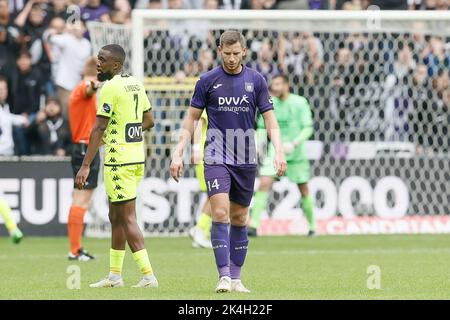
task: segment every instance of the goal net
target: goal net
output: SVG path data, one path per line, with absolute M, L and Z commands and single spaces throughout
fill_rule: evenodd
M 364 12 L 322 11 L 273 11 L 133 10 L 133 25 L 127 26 L 89 23 L 88 27 L 95 50 L 108 43 L 119 43 L 126 49 L 129 63 L 125 69 L 144 81 L 152 105 L 156 124 L 147 140 L 147 173 L 140 190 L 139 219 L 147 235 L 183 235 L 193 225 L 202 201 L 193 166 L 186 166 L 184 178 L 178 185 L 169 178 L 170 151 L 199 75 L 218 64 L 217 46 L 221 32 L 230 28 L 242 31 L 246 39 L 248 52 L 245 63 L 261 72 L 269 82 L 275 74 L 284 73 L 289 76 L 292 92 L 306 97 L 311 105 L 314 121 L 314 134 L 307 146 L 312 168 L 312 178 L 308 185 L 315 200 L 315 212 L 319 234 L 386 233 L 427 233 L 450 232 L 450 170 L 449 141 L 450 97 L 449 76 L 450 54 L 450 14 L 446 12 L 386 12 L 373 9 Z M 295 185 L 283 178 L 274 184 L 269 206 L 261 226 L 260 234 L 303 234 L 308 230 L 299 205 L 300 193 Z M 103 235 L 107 222 L 106 199 L 102 198 L 93 211 L 89 234 Z

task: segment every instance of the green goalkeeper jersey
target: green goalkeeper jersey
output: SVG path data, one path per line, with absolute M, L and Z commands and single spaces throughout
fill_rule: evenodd
M 273 103 L 275 115 L 279 125 L 283 143 L 292 142 L 297 139 L 304 130 L 312 130 L 313 124 L 311 109 L 307 100 L 303 97 L 293 94 L 289 94 L 288 99 L 282 100 L 276 97 L 273 98 Z M 300 143 L 292 153 L 285 155 L 287 161 L 302 161 L 307 159 L 306 148 L 304 143 Z M 264 128 L 264 121 L 261 116 L 258 122 L 258 128 Z M 269 151 L 269 156 L 273 155 L 274 151 L 272 143 L 270 144 Z
M 144 163 L 145 159 L 143 134 L 142 129 L 143 113 L 147 112 L 151 110 L 151 105 L 146 94 L 144 86 L 134 77 L 126 75 L 117 75 L 104 84 L 100 92 L 97 116 L 109 118 L 108 126 L 105 132 L 106 136 L 104 140 L 106 145 L 105 152 L 105 165 L 122 165 Z

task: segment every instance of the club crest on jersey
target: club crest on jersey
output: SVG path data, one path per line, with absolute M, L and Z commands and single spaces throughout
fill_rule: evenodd
M 109 113 L 111 110 L 111 105 L 110 105 L 106 103 L 104 103 L 102 107 L 104 112 Z
M 248 92 L 252 92 L 254 91 L 254 87 L 253 83 L 247 82 L 245 82 L 245 91 Z

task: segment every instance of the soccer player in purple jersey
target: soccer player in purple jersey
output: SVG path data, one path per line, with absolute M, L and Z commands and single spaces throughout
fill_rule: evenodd
M 196 85 L 192 100 L 183 124 L 178 143 L 174 151 L 170 168 L 171 176 L 177 181 L 182 176 L 184 147 L 190 142 L 197 122 L 205 108 L 209 121 L 204 153 L 204 172 L 212 214 L 211 240 L 220 279 L 215 292 L 251 292 L 241 283 L 240 276 L 247 252 L 248 244 L 247 232 L 248 210 L 253 193 L 256 174 L 256 151 L 254 137 L 255 120 L 257 110 L 263 115 L 266 129 L 275 149 L 274 166 L 279 177 L 286 173 L 286 162 L 281 145 L 279 129 L 265 79 L 258 72 L 243 65 L 243 59 L 246 54 L 245 39 L 238 31 L 228 30 L 221 35 L 218 51 L 222 59 L 221 65 L 202 75 Z

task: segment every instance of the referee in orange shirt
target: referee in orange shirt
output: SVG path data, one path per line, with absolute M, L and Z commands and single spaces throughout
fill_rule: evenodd
M 96 91 L 98 87 L 97 72 L 96 66 L 97 62 L 96 57 L 91 57 L 86 62 L 83 72 L 83 78 L 74 89 L 69 98 L 69 121 L 71 130 L 73 147 L 71 164 L 72 166 L 74 180 L 77 173 L 80 168 L 86 152 L 92 128 L 96 119 L 97 103 Z M 69 214 L 68 223 L 68 235 L 70 242 L 70 251 L 68 255 L 68 260 L 88 261 L 94 259 L 81 245 L 84 222 L 84 218 L 86 211 L 89 207 L 93 192 L 97 185 L 100 162 L 99 154 L 97 153 L 90 167 L 90 174 L 82 191 L 74 187 L 72 202 Z

